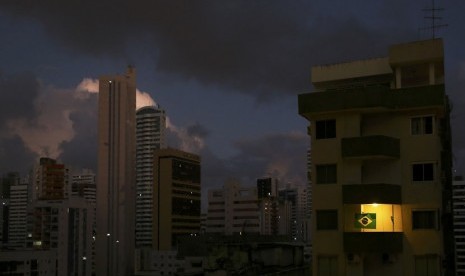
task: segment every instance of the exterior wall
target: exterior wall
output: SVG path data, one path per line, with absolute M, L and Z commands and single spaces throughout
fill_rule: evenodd
M 374 87 L 362 87 L 355 79 L 360 77 L 356 71 L 353 77 L 354 88 L 346 88 L 350 83 L 350 70 L 344 82 L 338 81 L 341 71 L 337 68 L 318 68 L 319 72 L 327 74 L 332 83 L 324 83 L 324 87 L 341 87 L 341 91 L 329 90 L 315 94 L 311 107 L 301 94 L 299 110 L 310 122 L 312 172 L 311 176 L 313 199 L 312 233 L 313 237 L 313 274 L 324 276 L 326 271 L 332 275 L 420 275 L 419 270 L 427 266 L 418 265 L 424 260 L 429 261 L 437 274 L 444 272 L 440 261 L 446 258 L 443 236 L 448 226 L 446 221 L 438 218 L 448 216 L 448 211 L 443 209 L 443 193 L 447 186 L 443 176 L 451 169 L 441 154 L 449 150 L 443 146 L 448 126 L 447 99 L 443 98 L 443 86 L 431 86 L 441 81 L 442 63 L 436 60 L 437 51 L 433 49 L 430 58 L 410 60 L 405 49 L 411 51 L 418 46 L 422 57 L 428 56 L 426 48 L 437 49 L 437 40 L 392 47 L 389 60 L 392 71 L 390 79 L 380 82 L 379 72 L 367 65 L 364 83 Z M 383 197 L 385 201 L 346 203 L 342 187 L 346 185 L 375 185 L 400 186 L 401 195 L 398 199 Z M 410 90 L 400 83 L 407 71 L 397 70 L 413 63 L 430 64 L 426 82 L 410 82 L 415 88 Z M 318 184 L 317 166 L 335 164 L 337 168 L 337 183 Z M 432 116 L 432 133 L 412 134 L 412 117 Z M 335 120 L 335 137 L 316 139 L 316 122 L 322 120 Z M 427 181 L 413 181 L 413 164 L 432 164 L 434 178 Z M 325 210 L 335 210 L 337 214 L 337 226 L 330 225 L 328 229 L 319 229 L 316 214 Z M 414 211 L 431 211 L 434 226 L 420 229 L 412 224 Z M 376 213 L 376 229 L 353 228 L 357 222 L 354 214 Z M 385 91 L 386 99 L 397 101 L 392 105 L 383 102 L 375 103 L 369 100 L 377 90 Z M 349 104 L 336 103 L 339 94 L 344 93 L 344 89 L 355 92 Z M 392 152 L 377 150 L 387 146 L 386 141 L 393 143 Z M 354 141 L 367 141 L 361 146 L 355 145 Z M 373 194 L 371 198 L 377 198 L 376 191 L 369 189 Z M 359 66 L 364 64 L 355 62 L 349 66 Z M 369 72 L 373 69 L 372 81 Z M 354 241 L 362 243 L 357 245 Z
M 153 205 L 153 249 L 163 251 L 172 250 L 176 244 L 176 240 L 178 236 L 192 235 L 200 233 L 200 193 L 201 189 L 200 176 L 200 157 L 196 155 L 178 150 L 172 149 L 161 149 L 154 152 L 154 176 Z
M 455 261 L 456 271 L 457 275 L 465 275 L 465 182 L 462 177 L 457 177 L 453 183 L 453 201 L 454 223 L 454 229 L 455 247 L 456 257 Z
M 136 95 L 135 68 L 129 67 L 126 75 L 104 76 L 99 79 L 98 165 L 97 192 L 97 234 L 96 239 L 97 275 L 128 275 L 134 271 L 134 263 L 135 191 L 135 123 Z
M 31 251 L 33 250 L 15 250 L 13 251 L 3 251 L 0 255 L 0 275 L 59 275 L 56 267 L 57 259 L 57 252 L 53 250 Z
M 28 186 L 25 182 L 21 184 L 11 186 L 10 195 L 10 208 L 8 232 L 9 232 L 9 247 L 14 248 L 25 248 L 26 246 L 27 229 L 28 197 Z

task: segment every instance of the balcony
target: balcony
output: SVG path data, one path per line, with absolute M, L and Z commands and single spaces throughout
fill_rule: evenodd
M 400 157 L 400 140 L 396 138 L 386 136 L 378 135 L 373 136 L 368 136 L 345 138 L 341 139 L 341 153 L 343 158 L 349 158 L 366 159 L 379 158 L 383 159 L 398 158 Z
M 443 83 L 438 85 L 431 85 L 398 89 L 391 89 L 385 86 L 375 86 L 352 88 L 337 90 L 329 90 L 321 92 L 314 92 L 299 95 L 298 102 L 299 114 L 308 118 L 313 114 L 331 112 L 338 112 L 347 110 L 362 109 L 367 109 L 371 110 L 376 109 L 386 110 L 393 109 L 401 109 L 425 107 L 443 107 L 445 104 L 445 91 Z
M 345 252 L 356 253 L 401 253 L 403 249 L 403 232 L 345 232 L 343 237 L 344 239 L 343 244 Z
M 374 203 L 391 204 L 402 204 L 402 199 L 401 186 L 397 185 L 389 184 L 357 184 L 353 185 L 342 185 L 343 199 L 343 204 L 370 204 Z

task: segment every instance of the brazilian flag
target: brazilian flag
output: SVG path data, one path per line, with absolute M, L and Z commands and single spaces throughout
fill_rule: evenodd
M 376 213 L 356 213 L 355 216 L 355 228 L 374 229 L 376 229 Z

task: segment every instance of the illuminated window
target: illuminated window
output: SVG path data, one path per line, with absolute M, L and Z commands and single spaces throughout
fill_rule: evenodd
M 338 228 L 338 219 L 337 210 L 317 210 L 316 213 L 317 230 L 337 230 Z
M 417 117 L 411 118 L 411 134 L 414 135 L 432 134 L 433 132 L 433 117 L 431 116 L 425 116 L 423 117 Z
M 335 164 L 328 164 L 324 165 L 316 165 L 316 183 L 319 184 L 336 184 L 337 182 L 337 165 Z
M 436 229 L 436 212 L 433 210 L 416 210 L 412 211 L 412 229 L 416 230 L 427 229 Z
M 324 139 L 335 138 L 336 136 L 336 122 L 333 118 L 333 120 L 324 120 L 316 121 L 316 134 L 315 138 L 318 139 Z
M 434 167 L 433 163 L 421 163 L 419 164 L 413 164 L 412 167 L 412 180 L 415 181 L 433 181 L 434 179 Z

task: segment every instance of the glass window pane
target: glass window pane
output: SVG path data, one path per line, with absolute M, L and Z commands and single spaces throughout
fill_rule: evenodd
M 415 135 L 421 134 L 421 118 L 412 118 L 411 121 L 411 132 L 414 136 Z
M 424 134 L 432 134 L 433 132 L 433 120 L 432 116 L 427 116 L 429 117 L 424 117 Z
M 413 182 L 414 181 L 423 181 L 423 164 L 413 164 L 412 169 Z

